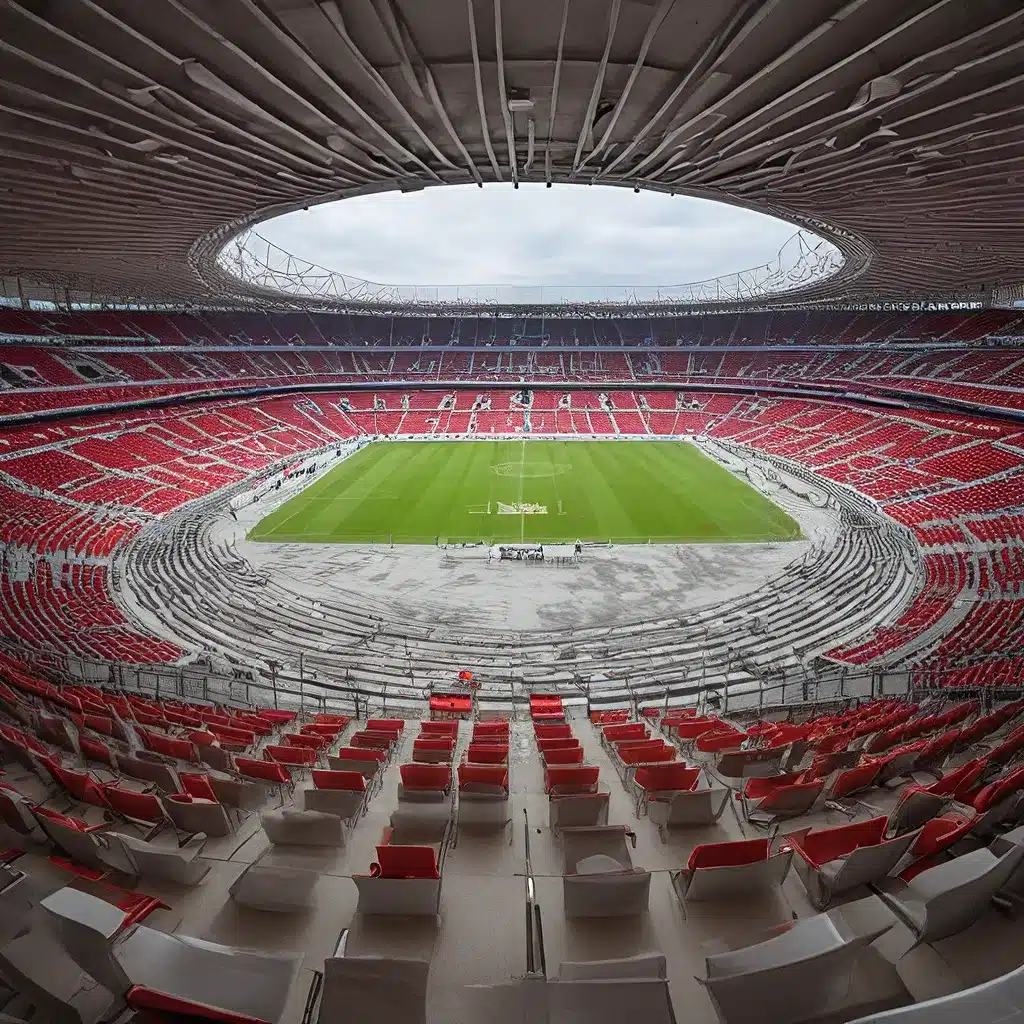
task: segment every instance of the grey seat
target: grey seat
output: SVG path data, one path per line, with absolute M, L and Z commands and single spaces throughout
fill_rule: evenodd
M 651 877 L 649 872 L 633 866 L 627 842 L 628 831 L 622 826 L 565 828 L 561 833 L 564 853 L 563 890 L 566 917 L 599 917 L 626 916 L 644 913 L 648 908 Z
M 764 1024 L 769 1006 L 771 1021 L 806 1021 L 838 1012 L 848 996 L 851 974 L 864 949 L 896 924 L 892 915 L 877 898 L 871 897 L 795 922 L 790 928 L 761 942 L 705 958 L 705 977 L 696 979 L 708 989 L 723 1024 Z
M 53 920 L 65 951 L 80 967 L 112 993 L 122 1005 L 134 985 L 155 990 L 179 1001 L 213 1007 L 231 1014 L 252 1017 L 275 1024 L 281 1020 L 290 993 L 301 966 L 302 955 L 248 951 L 177 934 L 171 935 L 139 924 L 124 930 L 125 916 L 121 909 L 85 893 L 66 887 L 43 900 L 42 905 Z
M 277 810 L 262 813 L 260 819 L 263 829 L 272 844 L 288 845 L 341 846 L 344 841 L 343 821 L 337 815 L 305 810 Z
M 924 871 L 907 884 L 893 878 L 878 886 L 879 894 L 916 935 L 916 944 L 931 943 L 955 934 L 972 925 L 987 909 L 993 896 L 1007 883 L 1024 858 L 1024 845 L 1015 845 L 998 857 L 987 849 L 976 850 Z

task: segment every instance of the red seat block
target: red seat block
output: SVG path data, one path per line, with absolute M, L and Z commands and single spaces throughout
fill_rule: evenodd
M 560 793 L 587 793 L 594 792 L 598 784 L 599 774 L 599 766 L 559 766 L 545 769 L 545 791 L 550 794 L 556 791 Z

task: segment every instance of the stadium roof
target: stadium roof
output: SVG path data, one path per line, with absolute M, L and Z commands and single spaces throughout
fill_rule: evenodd
M 227 277 L 216 258 L 229 239 L 268 216 L 348 195 L 451 183 L 546 181 L 619 184 L 703 195 L 772 212 L 833 241 L 846 257 L 840 272 L 801 291 L 802 300 L 1013 299 L 1024 272 L 1024 4 L 1014 0 L 374 0 L 0 0 L 0 295 L 53 300 L 273 301 L 273 295 Z

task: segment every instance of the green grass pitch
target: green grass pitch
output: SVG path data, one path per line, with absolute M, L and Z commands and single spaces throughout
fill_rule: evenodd
M 576 540 L 624 543 L 737 542 L 790 540 L 800 538 L 799 526 L 788 514 L 687 443 L 668 441 L 492 441 L 376 442 L 363 448 L 255 526 L 250 539 L 276 542 L 423 543 L 464 541 L 570 543 Z

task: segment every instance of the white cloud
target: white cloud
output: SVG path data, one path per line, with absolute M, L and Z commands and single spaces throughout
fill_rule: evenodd
M 349 199 L 279 217 L 257 228 L 261 235 L 296 256 L 327 268 L 381 283 L 404 285 L 677 285 L 728 274 L 769 262 L 796 229 L 792 225 L 757 213 L 706 200 L 610 187 L 522 185 L 518 190 L 497 183 L 480 189 L 472 186 L 434 188 L 410 194 L 390 193 Z

